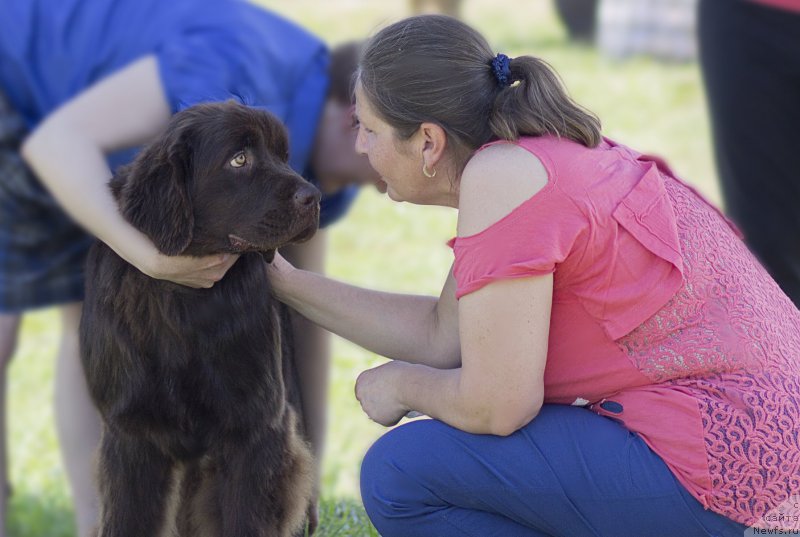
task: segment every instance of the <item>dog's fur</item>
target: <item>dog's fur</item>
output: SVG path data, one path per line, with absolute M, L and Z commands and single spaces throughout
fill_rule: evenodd
M 267 113 L 230 102 L 195 106 L 175 115 L 164 134 L 112 179 L 111 188 L 124 218 L 148 236 L 164 254 L 199 256 L 232 252 L 243 254 L 222 279 L 210 289 L 195 289 L 147 277 L 101 242 L 94 245 L 87 261 L 87 286 L 80 333 L 83 364 L 91 395 L 102 416 L 104 427 L 98 458 L 98 477 L 102 505 L 98 537 L 191 536 L 287 537 L 302 534 L 313 487 L 313 460 L 298 423 L 299 397 L 292 365 L 287 310 L 272 298 L 264 261 L 281 245 L 308 238 L 317 230 L 320 193 L 287 166 L 287 137 L 279 121 Z M 242 150 L 247 164 L 237 168 L 231 161 Z

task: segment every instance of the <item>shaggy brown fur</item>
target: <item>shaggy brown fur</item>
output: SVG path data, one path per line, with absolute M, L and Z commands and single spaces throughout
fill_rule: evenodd
M 150 238 L 164 254 L 198 256 L 231 252 L 243 254 L 221 281 L 209 289 L 194 289 L 147 277 L 101 242 L 94 245 L 87 263 L 87 289 L 81 326 L 82 359 L 90 392 L 102 416 L 104 428 L 98 459 L 98 476 L 101 499 L 99 537 L 188 536 L 241 537 L 287 537 L 302 534 L 313 486 L 313 459 L 296 423 L 299 394 L 292 365 L 287 312 L 272 296 L 263 261 L 281 245 L 309 238 L 317 229 L 320 193 L 287 166 L 287 136 L 279 122 L 269 114 L 233 103 L 198 105 L 175 115 L 164 135 L 145 149 L 113 178 L 110 185 L 124 218 Z

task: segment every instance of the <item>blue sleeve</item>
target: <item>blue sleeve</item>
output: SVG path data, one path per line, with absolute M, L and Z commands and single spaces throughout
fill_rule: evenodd
M 173 113 L 200 102 L 209 101 L 222 101 L 233 98 L 247 105 L 262 108 L 272 113 L 286 125 L 290 140 L 290 166 L 299 172 L 306 168 L 327 90 L 328 51 L 321 41 L 301 28 L 274 14 L 245 2 L 226 2 L 226 8 L 199 14 L 176 35 L 163 42 L 156 52 L 162 81 L 168 101 Z
M 244 103 L 265 106 L 282 119 L 285 115 L 286 100 L 279 87 L 281 66 L 270 59 L 268 54 L 252 35 L 248 40 L 246 30 L 235 26 L 235 21 L 218 21 L 213 24 L 204 24 L 201 19 L 195 24 L 184 29 L 178 34 L 163 42 L 156 51 L 162 83 L 170 106 L 173 113 L 198 103 L 206 101 L 218 101 L 236 98 Z

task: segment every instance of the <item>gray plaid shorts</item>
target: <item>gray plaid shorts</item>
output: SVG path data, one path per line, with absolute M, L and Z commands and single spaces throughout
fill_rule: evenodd
M 26 133 L 23 119 L 13 108 L 0 89 L 0 313 L 20 313 L 29 309 L 83 300 L 85 258 L 93 239 L 67 216 L 22 160 L 18 149 Z

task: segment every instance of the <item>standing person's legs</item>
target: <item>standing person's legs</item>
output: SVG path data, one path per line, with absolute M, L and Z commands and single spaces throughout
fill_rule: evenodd
M 83 266 L 88 249 L 93 240 L 68 217 L 24 163 L 19 153 L 19 147 L 26 134 L 24 122 L 0 89 L 0 312 L 18 312 L 59 304 L 69 304 L 62 309 L 63 329 L 56 374 L 56 416 L 66 468 L 74 498 L 80 537 L 86 537 L 95 518 L 96 504 L 91 462 L 99 434 L 99 419 L 89 399 L 80 363 L 78 348 L 78 328 L 84 283 Z M 0 332 L 0 345 L 9 356 L 13 347 L 11 338 Z M 16 334 L 16 325 L 9 315 L 4 330 Z M 5 487 L 5 481 L 0 481 L 0 487 Z
M 81 313 L 81 303 L 74 303 L 62 307 L 63 331 L 56 366 L 55 389 L 55 408 L 57 427 L 62 455 L 71 488 L 79 537 L 88 537 L 96 524 L 98 513 L 97 494 L 94 479 L 94 466 L 95 452 L 100 440 L 101 423 L 100 418 L 89 396 L 80 357 L 78 331 Z
M 97 514 L 97 498 L 94 480 L 93 459 L 100 435 L 100 419 L 89 397 L 80 360 L 78 341 L 78 327 L 81 309 L 80 304 L 70 304 L 62 308 L 62 334 L 56 367 L 55 390 L 56 417 L 62 453 L 74 501 L 77 527 L 79 537 L 88 537 L 96 522 Z M 9 484 L 7 453 L 6 391 L 8 366 L 15 350 L 20 320 L 20 315 L 0 314 L 0 537 L 4 537 L 7 511 Z
M 24 134 L 24 121 L 11 107 L 0 87 L 0 537 L 6 537 L 7 512 L 10 487 L 8 474 L 7 407 L 6 395 L 8 366 L 15 352 L 21 316 L 18 312 L 24 310 L 15 306 L 13 300 L 17 294 L 17 282 L 8 276 L 17 268 L 17 262 L 11 251 L 17 238 L 13 224 L 17 220 L 16 207 L 16 196 L 12 194 L 15 185 L 26 177 L 27 173 L 18 154 L 18 144 Z
M 800 144 L 800 54 L 800 15 L 742 0 L 700 0 L 698 26 L 701 64 L 711 118 L 717 166 L 727 211 L 742 229 L 748 245 L 791 299 L 800 307 L 800 183 L 800 168 L 796 165 L 797 149 Z
M 583 408 L 546 404 L 530 424 L 508 437 L 465 433 L 435 420 L 422 420 L 395 428 L 376 442 L 365 457 L 362 469 L 362 497 L 368 514 L 383 537 L 451 537 L 455 536 L 482 537 L 500 535 L 507 537 L 604 537 L 609 536 L 688 537 L 741 537 L 746 528 L 702 507 L 677 481 L 662 460 L 650 450 L 641 438 L 615 422 Z
M 7 447 L 7 428 L 6 395 L 8 367 L 15 351 L 20 320 L 20 315 L 0 313 L 0 537 L 6 537 L 6 527 L 9 486 Z

